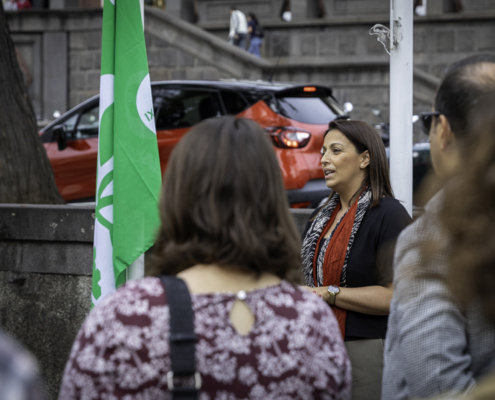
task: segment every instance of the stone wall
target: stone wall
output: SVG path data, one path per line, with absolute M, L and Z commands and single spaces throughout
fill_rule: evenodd
M 153 80 L 178 79 L 261 79 L 266 71 L 271 67 L 271 63 L 263 59 L 258 58 L 236 47 L 230 45 L 225 41 L 213 35 L 208 34 L 203 30 L 192 24 L 179 20 L 172 15 L 152 8 L 147 8 L 145 20 L 145 28 L 150 74 Z
M 253 12 L 263 24 L 280 21 L 282 12 L 289 8 L 292 14 L 292 21 L 299 22 L 311 19 L 331 20 L 336 18 L 373 16 L 378 17 L 388 16 L 390 11 L 390 0 L 258 0 L 254 2 L 246 0 L 195 0 L 196 4 L 195 8 L 188 2 L 192 0 L 167 0 L 167 10 L 191 22 L 198 20 L 202 23 L 217 22 L 228 22 L 230 6 L 234 6 L 245 13 Z M 491 12 L 495 12 L 495 3 L 489 0 L 460 0 L 463 8 L 460 14 L 464 16 L 472 14 Z M 450 15 L 457 12 L 453 0 L 427 0 L 427 15 L 435 16 L 444 15 Z M 191 20 L 191 10 L 197 14 Z
M 97 92 L 99 88 L 99 50 L 101 46 L 101 10 L 73 11 L 34 11 L 5 12 L 14 43 L 21 53 L 33 79 L 28 89 L 32 100 L 36 115 L 39 120 L 52 120 L 54 111 L 64 112 L 74 105 Z
M 248 54 L 230 46 L 226 42 L 214 37 L 205 37 L 204 32 L 195 26 L 180 20 L 174 19 L 171 15 L 152 8 L 147 8 L 145 36 L 151 81 L 184 79 L 192 80 L 242 78 L 255 79 L 262 79 L 262 69 L 270 65 L 266 61 L 257 59 Z M 75 31 L 69 31 L 69 52 L 68 56 L 70 61 L 69 107 L 71 108 L 99 92 L 99 83 L 101 48 L 101 27 L 95 30 Z
M 101 34 L 102 10 L 87 10 L 83 11 L 63 10 L 57 11 L 7 12 L 7 16 L 14 43 L 19 48 L 34 79 L 29 90 L 38 119 L 52 120 L 54 111 L 64 112 L 99 92 L 99 85 L 101 54 Z M 146 7 L 146 23 L 145 32 L 151 80 L 188 79 L 214 79 L 225 78 L 248 79 L 260 79 L 271 64 L 265 60 L 257 58 L 237 48 L 191 24 L 154 8 Z
M 51 399 L 57 398 L 62 376 L 74 339 L 90 309 L 93 246 L 94 206 L 60 206 L 12 205 L 2 204 L 0 208 L 0 290 L 0 327 L 21 342 L 38 359 L 43 380 Z M 301 235 L 312 210 L 292 210 L 296 223 Z
M 266 24 L 262 56 L 275 65 L 273 76 L 274 80 L 291 82 L 324 84 L 332 87 L 337 98 L 341 103 L 349 101 L 355 106 L 352 116 L 356 119 L 361 119 L 371 123 L 377 123 L 383 120 L 388 121 L 389 107 L 389 58 L 380 42 L 376 41 L 376 36 L 369 36 L 369 30 L 374 24 L 378 23 L 388 26 L 387 16 L 350 18 L 351 17 L 288 23 L 276 22 Z M 430 109 L 436 87 L 447 65 L 466 56 L 481 52 L 495 52 L 495 12 L 487 12 L 483 14 L 453 14 L 425 17 L 414 17 L 414 101 L 413 110 L 415 114 Z M 220 38 L 226 39 L 228 32 L 228 24 L 198 23 L 207 31 Z M 426 138 L 418 124 L 414 129 L 414 140 L 418 141 Z M 381 110 L 381 117 L 376 117 L 373 113 L 374 108 Z
M 75 337 L 90 308 L 93 240 L 94 207 L 9 205 L 0 205 L 0 327 L 19 340 L 39 360 L 42 377 L 51 399 L 56 399 L 64 368 Z
M 196 7 L 200 21 L 205 22 L 228 22 L 230 17 L 229 14 L 230 7 L 233 6 L 245 12 L 252 12 L 263 20 L 277 20 L 281 14 L 284 0 L 259 0 L 255 1 L 247 0 L 196 0 Z
M 389 110 L 389 57 L 375 36 L 369 36 L 369 30 L 375 23 L 388 24 L 388 16 L 348 16 L 298 21 L 287 23 L 274 20 L 265 24 L 265 36 L 261 60 L 227 43 L 228 20 L 201 22 L 196 25 L 188 23 L 172 14 L 146 7 L 145 30 L 151 80 L 185 79 L 269 79 L 303 84 L 310 83 L 332 86 L 337 99 L 342 103 L 348 101 L 356 106 L 351 117 L 372 123 L 387 122 Z M 34 78 L 29 90 L 39 118 L 51 120 L 54 109 L 63 112 L 99 92 L 99 74 L 101 51 L 101 9 L 88 11 L 12 12 L 7 15 L 14 40 L 32 70 Z M 446 14 L 415 18 L 414 45 L 414 113 L 430 109 L 434 91 L 446 66 L 456 60 L 478 52 L 495 51 L 495 12 L 487 11 L 483 13 Z M 415 127 L 415 142 L 425 138 L 419 126 Z M 372 110 L 380 110 L 381 114 L 378 118 Z M 214 2 L 217 6 L 226 3 L 219 0 Z M 56 47 L 57 43 L 67 44 Z

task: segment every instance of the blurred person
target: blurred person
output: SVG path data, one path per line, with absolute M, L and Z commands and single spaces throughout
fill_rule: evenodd
M 185 281 L 192 295 L 196 336 L 196 365 L 203 382 L 200 394 L 201 399 L 291 398 L 298 399 L 350 399 L 351 367 L 335 318 L 324 302 L 294 284 L 300 281 L 300 241 L 288 204 L 279 167 L 269 137 L 251 120 L 223 117 L 206 120 L 189 131 L 174 149 L 165 174 L 160 206 L 161 222 L 155 247 L 154 263 L 155 275 L 175 274 Z M 148 277 L 130 282 L 109 296 L 91 312 L 78 334 L 64 373 L 60 399 L 111 398 L 169 398 L 166 376 L 170 369 L 169 346 L 169 314 L 165 294 L 159 278 Z
M 291 7 L 290 0 L 284 0 L 281 10 L 280 16 L 283 21 L 290 22 L 292 19 Z
M 495 63 L 495 53 L 485 52 L 483 53 L 479 53 L 462 59 L 455 62 L 451 64 L 446 67 L 443 73 L 443 78 L 449 73 L 456 70 L 466 66 L 482 62 L 486 62 Z
M 439 214 L 444 227 L 450 238 L 451 250 L 448 263 L 449 267 L 448 285 L 458 305 L 465 313 L 471 308 L 482 313 L 491 325 L 495 327 L 495 156 L 495 92 L 482 98 L 480 107 L 474 110 L 472 120 L 474 125 L 470 128 L 474 135 L 479 135 L 479 139 L 466 156 L 470 161 L 459 172 L 455 180 L 446 185 L 445 196 L 451 200 L 445 202 Z M 490 400 L 495 398 L 495 375 L 493 372 L 480 379 L 479 385 L 468 395 L 458 397 L 467 400 Z M 457 397 L 447 395 L 452 399 Z M 465 192 L 464 196 L 457 195 Z
M 18 6 L 16 0 L 7 0 L 3 2 L 3 7 L 5 11 L 13 11 L 18 9 Z
M 246 50 L 247 39 L 248 29 L 248 25 L 247 20 L 245 14 L 241 11 L 234 7 L 230 7 L 230 22 L 229 39 L 229 43 Z
M 44 390 L 38 376 L 38 369 L 36 363 L 30 354 L 26 351 L 17 343 L 0 330 L 0 400 L 41 400 L 45 399 Z
M 414 13 L 419 16 L 425 16 L 426 14 L 426 1 L 428 0 L 415 0 L 414 5 Z
M 324 138 L 321 162 L 327 186 L 332 189 L 329 200 L 312 214 L 303 236 L 302 261 L 307 290 L 315 292 L 328 303 L 336 315 L 352 366 L 352 399 L 379 399 L 381 394 L 381 380 L 383 365 L 383 343 L 386 333 L 390 301 L 392 297 L 392 258 L 395 241 L 399 234 L 412 220 L 405 209 L 394 197 L 390 183 L 388 165 L 384 144 L 379 135 L 368 123 L 357 121 L 336 120 L 330 123 Z
M 418 397 L 423 398 L 449 391 L 468 391 L 475 386 L 478 379 L 493 368 L 492 361 L 495 355 L 495 329 L 486 322 L 478 309 L 474 307 L 464 310 L 453 298 L 453 294 L 446 284 L 448 273 L 447 261 L 452 250 L 452 245 L 442 225 L 438 213 L 444 201 L 451 201 L 442 188 L 427 204 L 423 215 L 402 233 L 398 240 L 394 261 L 394 289 L 385 348 L 385 363 L 382 393 L 382 400 L 397 400 Z M 450 68 L 437 89 L 432 112 L 420 114 L 426 129 L 429 133 L 433 169 L 441 181 L 455 181 L 456 177 L 474 161 L 465 155 L 468 148 L 478 140 L 478 132 L 468 129 L 473 110 L 481 106 L 484 94 L 495 92 L 495 57 L 478 55 L 460 61 Z M 456 194 L 461 202 L 471 194 L 463 191 Z M 426 247 L 430 248 L 429 257 L 425 257 L 421 250 Z
M 256 17 L 253 13 L 248 13 L 247 19 L 248 23 L 248 30 L 250 41 L 248 52 L 256 56 L 260 57 L 260 47 L 261 47 L 264 34 L 263 30 Z
M 17 0 L 17 6 L 19 10 L 22 10 L 31 9 L 31 4 L 30 0 Z

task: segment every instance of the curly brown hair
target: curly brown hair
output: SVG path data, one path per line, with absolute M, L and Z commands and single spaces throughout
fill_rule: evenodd
M 469 119 L 476 122 L 469 128 L 476 134 L 475 144 L 467 150 L 460 173 L 445 186 L 445 203 L 440 215 L 442 221 L 450 236 L 451 252 L 449 262 L 449 285 L 461 304 L 467 305 L 476 300 L 481 300 L 486 317 L 495 325 L 495 113 L 495 94 L 492 93 L 478 100 L 479 106 Z
M 281 173 L 272 145 L 265 131 L 253 121 L 231 117 L 223 117 L 206 120 L 194 127 L 185 135 L 174 149 L 165 173 L 160 205 L 161 222 L 152 260 L 152 275 L 175 274 L 197 264 L 214 264 L 260 274 L 267 271 L 293 283 L 301 282 L 300 238 L 293 218 L 290 213 Z

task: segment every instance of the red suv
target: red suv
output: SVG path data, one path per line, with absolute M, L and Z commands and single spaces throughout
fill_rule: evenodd
M 193 126 L 204 119 L 225 115 L 233 115 L 254 120 L 265 129 L 273 141 L 275 152 L 282 172 L 289 203 L 296 208 L 313 207 L 329 194 L 329 190 L 326 186 L 320 163 L 320 151 L 323 141 L 323 135 L 330 121 L 345 113 L 333 96 L 331 88 L 320 86 L 297 86 L 290 84 L 276 84 L 267 82 L 233 81 L 169 81 L 152 83 L 152 91 L 159 151 L 162 173 L 166 168 L 171 151 L 184 134 Z M 95 195 L 99 116 L 99 96 L 94 96 L 66 113 L 44 128 L 40 134 L 53 169 L 57 185 L 65 201 L 93 201 Z

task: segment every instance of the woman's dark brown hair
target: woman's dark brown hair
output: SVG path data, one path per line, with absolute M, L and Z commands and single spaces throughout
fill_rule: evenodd
M 441 219 L 450 237 L 449 280 L 450 287 L 462 306 L 466 306 L 476 301 L 480 301 L 486 318 L 495 325 L 495 116 L 493 112 L 495 105 L 495 93 L 477 98 L 477 106 L 472 112 L 469 118 L 468 133 L 474 139 L 465 154 L 458 174 L 445 185 L 444 207 L 440 213 Z
M 370 158 L 370 162 L 367 168 L 367 177 L 362 186 L 370 185 L 373 199 L 371 207 L 378 205 L 383 197 L 394 197 L 390 182 L 389 173 L 388 162 L 384 145 L 380 136 L 372 126 L 362 121 L 344 120 L 336 120 L 329 123 L 329 128 L 326 134 L 332 130 L 338 130 L 354 145 L 358 154 L 368 151 Z M 330 198 L 335 194 L 332 191 Z M 360 188 L 356 195 L 362 190 Z
M 290 213 L 279 165 L 270 141 L 265 132 L 252 120 L 224 117 L 206 120 L 190 130 L 173 150 L 165 175 L 160 204 L 161 223 L 154 251 L 152 274 L 176 274 L 196 264 L 215 264 L 230 268 L 235 268 L 258 274 L 268 272 L 295 283 L 300 281 L 300 240 L 293 218 Z

